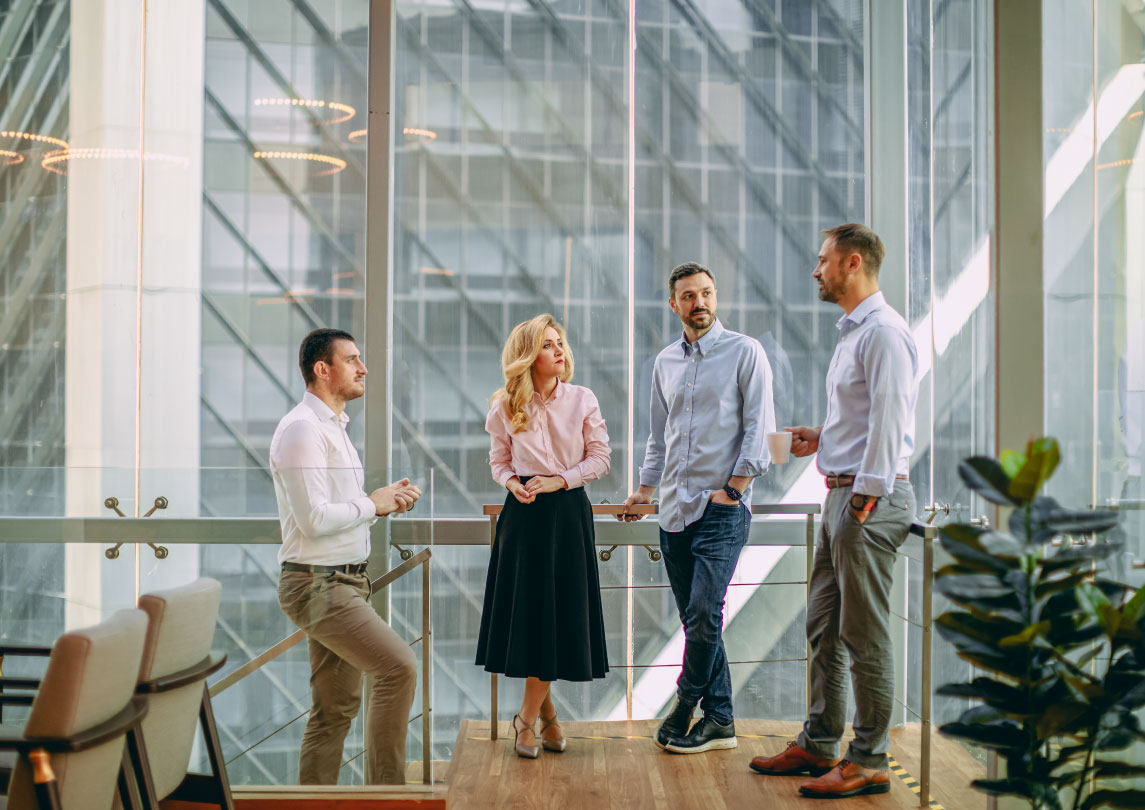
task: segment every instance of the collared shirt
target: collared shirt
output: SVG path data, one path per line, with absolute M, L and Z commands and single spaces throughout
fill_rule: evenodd
M 279 422 L 270 446 L 270 463 L 276 492 L 283 540 L 277 561 L 324 565 L 341 565 L 366 561 L 370 552 L 369 528 L 376 520 L 376 507 L 364 490 L 364 475 L 361 461 L 346 432 L 348 414 L 335 414 L 320 398 L 307 391 L 302 401 Z
M 548 400 L 543 400 L 538 392 L 526 406 L 528 426 L 516 434 L 499 398 L 495 401 L 487 417 L 486 426 L 491 442 L 489 460 L 493 477 L 503 487 L 514 476 L 561 475 L 570 490 L 607 475 L 610 468 L 610 450 L 608 433 L 596 398 L 591 389 L 558 381 L 555 390 Z
M 660 487 L 660 527 L 669 532 L 679 532 L 702 517 L 710 495 L 734 476 L 761 476 L 770 466 L 765 434 L 775 430 L 771 367 L 762 346 L 755 339 L 724 328 L 718 318 L 710 330 L 693 344 L 684 337 L 662 350 L 655 360 L 651 398 L 651 429 L 639 478 L 641 486 Z M 751 485 L 743 493 L 743 502 L 750 505 Z
M 914 339 L 904 319 L 886 303 L 882 292 L 875 292 L 837 322 L 840 337 L 827 374 L 827 415 L 820 435 L 817 464 L 823 474 L 847 474 L 855 476 L 853 492 L 883 497 L 893 491 L 895 475 L 908 475 L 910 458 L 914 447 L 914 418 L 918 387 L 918 360 Z

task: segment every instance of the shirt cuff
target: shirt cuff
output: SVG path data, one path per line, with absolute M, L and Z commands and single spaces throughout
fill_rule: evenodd
M 514 470 L 508 470 L 500 475 L 498 479 L 499 484 L 504 488 L 507 487 L 507 482 L 518 475 Z
M 364 521 L 368 520 L 372 523 L 377 519 L 377 509 L 375 504 L 371 498 L 367 497 L 362 497 L 353 501 L 359 512 L 359 517 Z
M 853 493 L 857 494 L 881 497 L 888 495 L 893 490 L 893 484 L 888 485 L 887 480 L 878 476 L 861 473 L 855 476 L 855 480 L 853 486 Z
M 732 476 L 756 477 L 760 476 L 767 472 L 769 464 L 769 459 L 765 458 L 755 458 L 741 457 L 737 461 L 733 469 Z
M 580 471 L 574 468 L 572 468 L 559 474 L 564 480 L 568 489 L 571 490 L 584 485 L 584 478 Z
M 659 486 L 662 480 L 663 470 L 646 468 L 642 467 L 639 472 L 639 479 L 640 485 L 654 488 Z

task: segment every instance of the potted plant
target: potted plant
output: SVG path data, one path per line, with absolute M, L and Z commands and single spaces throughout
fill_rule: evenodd
M 1145 808 L 1145 791 L 1128 788 L 1126 781 L 1145 776 L 1145 766 L 1126 760 L 1125 749 L 1145 738 L 1134 711 L 1145 705 L 1145 589 L 1136 592 L 1103 576 L 1098 568 L 1119 547 L 1099 537 L 1117 525 L 1117 513 L 1106 510 L 1070 510 L 1040 492 L 1060 461 L 1058 442 L 1050 437 L 1031 441 L 1025 453 L 1006 452 L 1000 459 L 973 457 L 960 463 L 959 474 L 966 484 L 988 501 L 1012 509 L 1008 533 L 959 522 L 941 528 L 941 545 L 953 560 L 936 572 L 936 588 L 958 606 L 937 618 L 938 631 L 962 657 L 987 674 L 939 688 L 940 695 L 970 698 L 978 702 L 954 721 L 941 726 L 940 732 L 995 751 L 1007 766 L 1004 778 L 975 780 L 971 786 L 986 793 L 1023 797 L 1034 809 Z

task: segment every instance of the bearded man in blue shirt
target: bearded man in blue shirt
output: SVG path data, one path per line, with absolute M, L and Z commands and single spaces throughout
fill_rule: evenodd
M 650 432 L 638 490 L 627 498 L 625 506 L 650 502 L 656 487 L 660 487 L 660 547 L 685 633 L 685 648 L 675 704 L 657 732 L 656 745 L 680 755 L 736 747 L 730 671 L 722 637 L 724 598 L 750 526 L 751 483 L 770 466 L 765 435 L 775 429 L 771 366 L 761 345 L 755 339 L 726 329 L 716 317 L 717 295 L 712 271 L 693 262 L 677 266 L 669 276 L 670 307 L 681 319 L 684 334 L 656 356 L 650 404 Z M 692 713 L 699 704 L 704 717 L 691 727 Z M 628 513 L 621 519 L 640 519 Z
M 908 536 L 916 506 L 908 474 L 912 454 L 918 369 L 917 350 L 906 321 L 888 305 L 878 287 L 878 271 L 885 253 L 880 238 L 863 225 L 849 224 L 826 230 L 813 277 L 818 281 L 820 299 L 838 304 L 846 313 L 836 324 L 841 334 L 827 374 L 827 413 L 822 427 L 792 427 L 792 454 L 800 458 L 818 452 L 817 462 L 828 488 L 809 586 L 807 633 L 810 649 L 810 714 L 799 737 L 777 756 L 753 758 L 750 768 L 764 774 L 808 774 L 815 777 L 799 786 L 803 796 L 832 799 L 890 790 L 887 754 L 894 685 L 889 603 L 895 553 Z M 848 657 L 856 708 L 853 724 L 854 737 L 843 760 L 838 758 L 846 708 L 846 661 Z

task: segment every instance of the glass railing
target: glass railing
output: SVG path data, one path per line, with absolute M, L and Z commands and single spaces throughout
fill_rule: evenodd
M 0 493 L 10 508 L 0 520 L 0 625 L 5 641 L 46 644 L 68 627 L 89 623 L 135 601 L 137 594 L 211 575 L 224 585 L 215 646 L 228 654 L 228 666 L 211 680 L 217 720 L 231 781 L 237 785 L 296 784 L 298 753 L 310 703 L 307 648 L 277 603 L 279 526 L 271 480 L 260 470 L 216 469 L 192 471 L 140 471 L 137 484 L 129 471 L 42 470 L 41 479 L 75 484 L 85 499 L 26 497 L 10 489 Z M 436 475 L 416 479 L 425 493 L 412 512 L 373 524 L 370 575 L 375 579 L 397 567 L 375 604 L 418 655 L 420 674 L 407 740 L 408 780 L 415 782 L 445 774 L 440 764 L 450 759 L 464 720 L 508 719 L 521 694 L 520 679 L 492 678 L 473 664 L 494 516 L 504 497 L 492 487 L 473 496 L 483 508 L 460 515 L 452 492 L 444 509 Z M 804 625 L 807 580 L 820 505 L 755 503 L 751 533 L 729 588 L 725 612 L 725 635 L 738 716 L 795 721 L 805 716 L 807 652 Z M 616 505 L 596 504 L 595 531 L 611 675 L 589 683 L 558 683 L 553 692 L 559 715 L 570 720 L 638 720 L 661 716 L 673 695 L 683 644 L 677 611 L 661 558 L 655 517 L 632 523 L 615 520 Z M 341 783 L 363 783 L 363 728 L 357 720 L 346 738 Z M 918 673 L 926 644 L 906 643 L 900 649 L 911 658 L 899 671 Z M 367 489 L 399 476 L 365 471 Z M 901 686 L 900 695 L 918 695 L 919 686 Z M 167 504 L 145 517 L 161 496 Z M 903 628 L 918 618 L 906 612 Z

